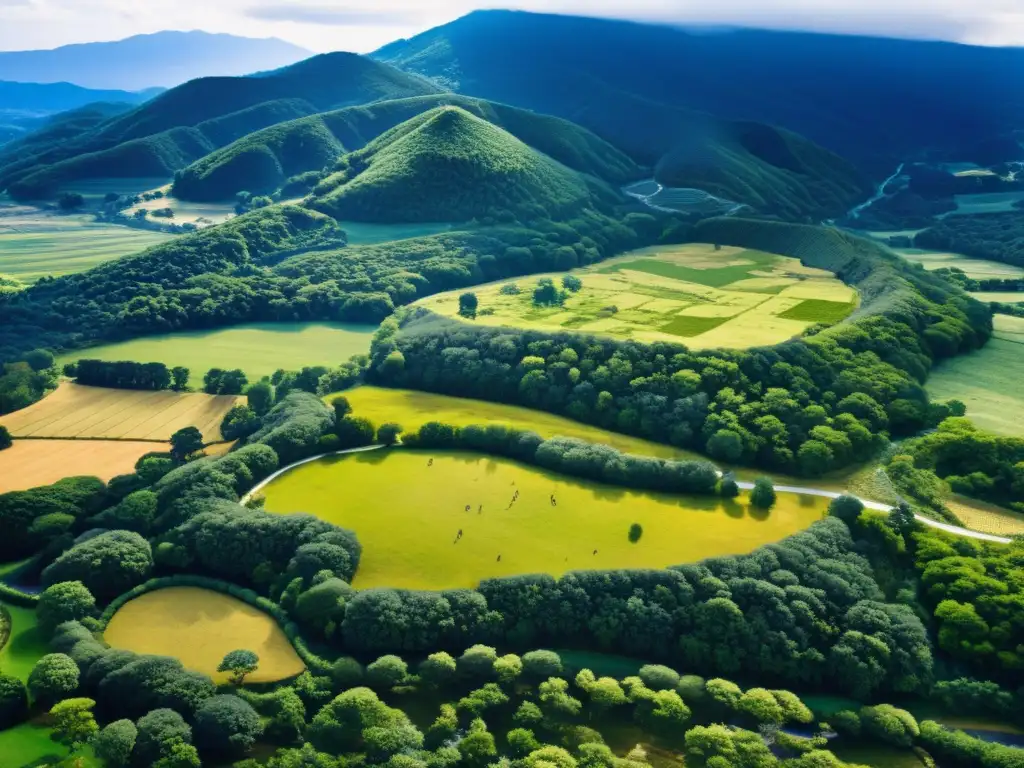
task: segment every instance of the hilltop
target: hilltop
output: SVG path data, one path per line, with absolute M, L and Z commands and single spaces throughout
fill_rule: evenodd
M 480 11 L 412 38 L 393 43 L 372 54 L 377 59 L 429 77 L 457 91 L 559 115 L 582 124 L 644 162 L 654 162 L 648 153 L 667 151 L 659 128 L 688 113 L 709 113 L 728 120 L 752 121 L 785 127 L 875 172 L 891 171 L 896 163 L 925 148 L 956 149 L 1003 134 L 1024 124 L 1024 95 L 1015 83 L 1024 63 L 1024 50 L 988 48 L 932 42 L 741 29 L 697 34 L 676 28 L 617 21 L 503 11 Z
M 386 101 L 364 106 L 351 107 L 289 121 L 252 133 L 212 153 L 184 169 L 175 180 L 174 194 L 183 199 L 202 201 L 228 199 L 241 190 L 262 194 L 277 191 L 290 177 L 303 175 L 288 185 L 285 195 L 306 193 L 325 174 L 319 173 L 348 151 L 358 150 L 391 128 L 426 111 L 445 105 L 456 106 L 507 131 L 520 140 L 574 170 L 617 184 L 641 177 L 643 172 L 628 156 L 582 127 L 565 120 L 483 100 L 450 94 L 439 94 Z
M 164 31 L 152 34 L 139 35 L 117 41 L 66 45 L 54 49 L 0 52 L 0 79 L 49 83 L 71 82 L 88 88 L 134 90 L 156 87 L 172 87 L 198 77 L 215 75 L 232 76 L 282 67 L 308 57 L 309 51 L 278 39 L 258 39 L 196 31 L 186 32 Z
M 583 178 L 500 128 L 458 107 L 438 107 L 402 123 L 342 160 L 343 168 L 318 185 L 307 205 L 338 219 L 386 222 L 407 221 L 462 221 L 507 212 L 549 216 L 582 208 L 591 195 Z
M 104 122 L 74 140 L 39 145 L 31 156 L 0 151 L 0 186 L 18 197 L 44 197 L 52 194 L 59 184 L 99 176 L 166 176 L 225 144 L 269 125 L 333 108 L 391 98 L 437 93 L 442 89 L 425 80 L 355 54 L 339 53 L 321 55 L 265 75 L 246 77 L 211 77 L 194 80 L 172 89 L 131 111 Z

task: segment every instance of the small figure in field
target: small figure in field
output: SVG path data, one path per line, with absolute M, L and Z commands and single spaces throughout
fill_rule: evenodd
M 599 550 L 595 549 L 592 554 L 595 555 L 599 552 L 597 551 Z
M 497 557 L 497 562 L 500 562 L 502 556 L 499 554 Z
M 433 458 L 431 457 L 428 461 L 428 462 L 427 466 L 430 467 L 433 465 Z
M 551 506 L 557 506 L 557 501 L 553 493 L 550 497 L 550 502 Z
M 480 504 L 478 508 L 478 514 L 482 514 L 482 504 Z
M 461 539 L 463 535 L 463 530 L 461 529 L 458 530 L 457 538 L 459 538 Z
M 471 510 L 471 506 L 472 505 L 468 504 L 466 505 L 465 506 L 465 511 L 468 512 Z

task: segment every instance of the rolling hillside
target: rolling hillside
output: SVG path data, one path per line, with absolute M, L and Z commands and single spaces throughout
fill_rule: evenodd
M 242 189 L 258 194 L 274 192 L 291 176 L 324 169 L 345 152 L 360 149 L 381 134 L 408 119 L 441 105 L 455 106 L 502 128 L 532 147 L 575 170 L 618 184 L 640 177 L 643 173 L 630 158 L 590 132 L 565 120 L 481 100 L 449 94 L 386 101 L 366 106 L 351 107 L 282 123 L 253 133 L 214 152 L 185 169 L 175 182 L 174 192 L 179 198 L 201 201 L 227 199 Z M 298 184 L 288 194 L 305 192 L 317 179 L 311 179 L 305 188 Z
M 476 217 L 498 216 L 501 211 L 549 216 L 580 209 L 591 197 L 584 178 L 527 145 L 500 128 L 457 107 L 438 107 L 403 123 L 343 159 L 344 169 L 330 176 L 316 188 L 308 206 L 339 219 L 384 222 L 421 221 L 465 221 Z
M 563 116 L 584 125 L 644 162 L 654 162 L 647 152 L 669 150 L 664 141 L 651 141 L 687 111 L 703 111 L 725 119 L 763 122 L 792 130 L 877 173 L 886 170 L 924 148 L 957 148 L 1003 134 L 1024 124 L 1024 93 L 1015 84 L 1024 64 L 1024 50 L 987 48 L 931 42 L 747 30 L 694 34 L 674 28 L 613 21 L 501 11 L 478 12 L 375 52 L 375 58 L 430 77 L 454 90 Z
M 354 54 L 340 53 L 321 55 L 266 75 L 235 78 L 201 78 L 170 90 L 138 108 L 96 126 L 75 141 L 63 141 L 37 146 L 34 156 L 0 151 L 0 188 L 7 188 L 18 197 L 39 197 L 51 195 L 58 184 L 99 175 L 152 175 L 157 168 L 166 176 L 224 144 L 278 122 L 334 108 L 392 98 L 441 92 L 440 88 L 423 79 Z M 142 153 L 146 172 L 132 170 Z M 124 144 L 139 141 L 126 149 L 131 162 L 125 162 Z
M 71 82 L 88 88 L 138 90 L 156 86 L 172 87 L 197 77 L 216 75 L 238 75 L 285 66 L 309 56 L 309 51 L 277 39 L 257 39 L 195 31 L 187 32 L 166 31 L 115 41 L 69 45 L 49 50 L 11 51 L 0 52 L 0 79 L 49 83 Z

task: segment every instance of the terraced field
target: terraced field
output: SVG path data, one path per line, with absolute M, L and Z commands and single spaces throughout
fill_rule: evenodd
M 972 258 L 959 254 L 912 248 L 896 248 L 894 250 L 908 260 L 921 264 L 928 270 L 933 270 L 941 268 L 958 268 L 962 270 L 970 277 L 975 279 L 998 278 L 1013 278 L 1024 277 L 1024 268 L 1004 263 Z
M 553 330 L 572 330 L 648 342 L 682 342 L 693 348 L 742 348 L 775 344 L 800 334 L 812 324 L 839 322 L 856 307 L 856 292 L 825 271 L 802 266 L 798 260 L 757 251 L 693 244 L 645 249 L 570 273 L 582 281 L 582 290 L 569 294 L 561 305 L 537 305 L 532 294 L 539 278 L 551 277 L 559 287 L 564 272 L 490 284 L 472 289 L 478 298 L 476 323 Z M 422 299 L 416 303 L 448 317 L 457 317 L 461 290 Z
M 152 442 L 111 440 L 41 440 L 17 439 L 11 448 L 0 452 L 0 493 L 51 484 L 66 477 L 79 476 L 94 476 L 106 481 L 118 475 L 132 472 L 136 462 L 143 454 L 166 449 L 164 445 Z
M 220 424 L 226 412 L 236 403 L 245 399 L 237 396 L 215 396 L 198 393 L 178 393 L 167 391 L 140 391 L 91 387 L 64 382 L 54 393 L 29 407 L 0 418 L 0 422 L 17 438 L 97 438 L 164 442 L 178 429 L 188 426 L 199 428 L 207 442 L 221 442 Z
M 270 616 L 244 602 L 220 593 L 195 587 L 168 587 L 147 593 L 128 602 L 115 613 L 104 633 L 104 639 L 113 647 L 145 653 L 178 657 L 187 668 L 210 675 L 217 682 L 225 682 L 229 675 L 217 672 L 217 666 L 228 652 L 242 648 L 254 651 L 259 657 L 259 670 L 246 678 L 246 682 L 274 682 L 300 674 L 306 668 L 282 630 Z

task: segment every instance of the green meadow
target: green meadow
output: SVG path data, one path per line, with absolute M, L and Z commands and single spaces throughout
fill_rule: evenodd
M 0 732 L 0 764 L 7 768 L 35 768 L 39 766 L 86 768 L 99 768 L 102 764 L 88 747 L 78 752 L 73 759 L 68 759 L 69 749 L 53 740 L 51 729 L 42 722 L 30 721 Z
M 202 375 L 211 368 L 242 369 L 252 382 L 279 369 L 295 370 L 314 365 L 333 366 L 345 361 L 354 354 L 367 354 L 374 327 L 368 325 L 337 323 L 260 323 L 215 330 L 182 332 L 147 337 L 73 351 L 60 357 L 58 362 L 63 363 L 86 358 L 112 361 L 127 360 L 164 363 L 169 366 L 186 366 L 192 371 L 191 385 L 201 384 Z
M 998 314 L 994 316 L 995 330 L 993 338 L 980 350 L 944 362 L 934 369 L 927 382 L 927 389 L 932 398 L 937 400 L 958 399 L 967 404 L 967 416 L 980 428 L 1011 436 L 1024 436 L 1024 387 L 1020 386 L 1024 378 L 1024 319 Z
M 35 610 L 4 603 L 0 607 L 10 614 L 12 622 L 11 633 L 5 645 L 0 650 L 0 672 L 17 677 L 26 682 L 35 662 L 49 651 L 44 638 L 38 627 Z
M 387 224 L 347 221 L 340 221 L 339 224 L 346 234 L 348 243 L 352 245 L 369 245 L 411 238 L 428 236 L 453 230 L 453 225 L 449 223 L 405 223 Z
M 306 512 L 357 532 L 364 551 L 353 585 L 358 588 L 386 587 L 437 589 L 475 586 L 481 579 L 528 573 L 558 574 L 580 569 L 659 568 L 725 554 L 745 553 L 805 528 L 824 514 L 827 500 L 781 493 L 778 504 L 768 512 L 750 508 L 744 496 L 734 500 L 638 492 L 573 479 L 511 461 L 462 452 L 417 451 L 400 449 L 322 458 L 287 472 L 264 489 L 267 510 L 278 513 Z M 634 522 L 642 526 L 642 536 L 634 543 L 628 532 Z

